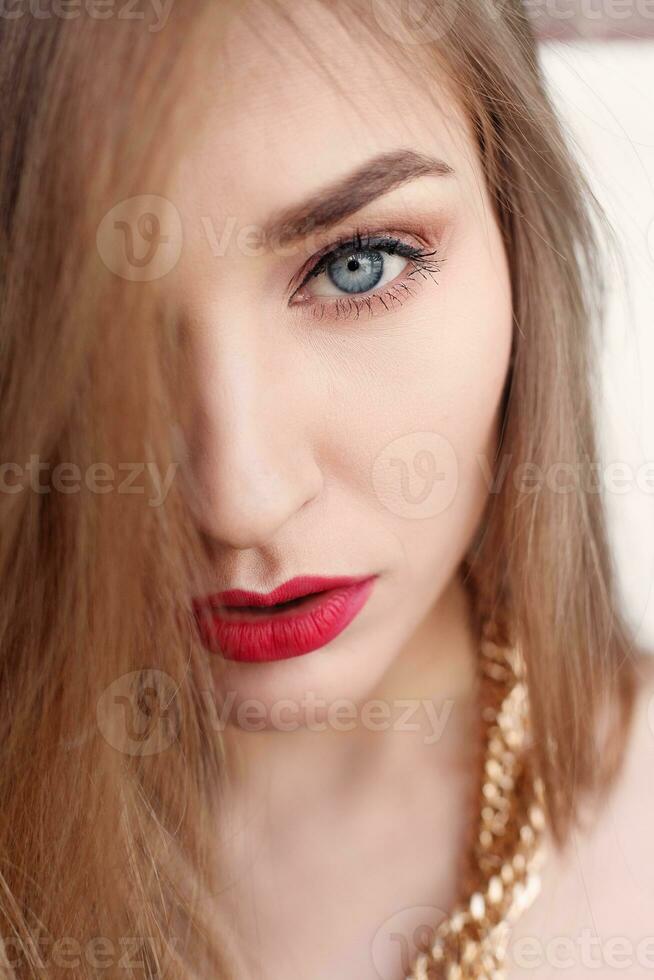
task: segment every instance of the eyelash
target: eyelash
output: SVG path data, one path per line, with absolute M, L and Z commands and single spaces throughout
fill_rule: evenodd
M 331 263 L 351 252 L 376 251 L 391 255 L 399 255 L 409 260 L 409 264 L 399 277 L 375 291 L 328 299 L 316 296 L 292 305 L 308 307 L 315 318 L 322 319 L 327 315 L 337 320 L 341 318 L 346 319 L 354 315 L 357 320 L 366 309 L 370 317 L 382 311 L 373 309 L 375 301 L 380 304 L 386 312 L 393 308 L 393 300 L 401 306 L 412 294 L 407 281 L 414 282 L 417 275 L 423 279 L 428 276 L 437 284 L 436 276 L 441 270 L 441 265 L 445 260 L 437 249 L 429 250 L 411 244 L 393 236 L 356 230 L 354 234 L 339 239 L 318 255 L 310 269 L 305 274 L 290 300 L 300 293 L 309 281 L 326 271 Z

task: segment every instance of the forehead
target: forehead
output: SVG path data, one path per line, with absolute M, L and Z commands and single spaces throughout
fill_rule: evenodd
M 220 47 L 201 69 L 200 126 L 193 126 L 182 155 L 180 181 L 186 207 L 203 209 L 210 202 L 215 209 L 228 202 L 230 211 L 260 221 L 273 209 L 282 208 L 355 169 L 374 156 L 404 147 L 442 159 L 455 169 L 457 182 L 479 187 L 479 165 L 469 122 L 444 81 L 433 46 L 404 44 L 383 33 L 382 28 L 358 22 L 350 7 L 350 18 L 342 21 L 327 4 L 313 0 L 277 3 L 257 2 L 243 5 L 222 23 Z

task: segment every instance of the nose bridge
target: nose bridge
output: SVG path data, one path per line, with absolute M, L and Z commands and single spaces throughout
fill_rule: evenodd
M 201 356 L 198 412 L 192 435 L 194 446 L 194 473 L 203 528 L 217 543 L 240 548 L 253 547 L 267 542 L 292 515 L 319 491 L 322 479 L 310 443 L 310 413 L 298 372 L 294 371 L 292 351 L 281 351 L 271 338 L 261 337 L 265 331 L 244 329 L 242 322 L 232 330 L 215 332 Z

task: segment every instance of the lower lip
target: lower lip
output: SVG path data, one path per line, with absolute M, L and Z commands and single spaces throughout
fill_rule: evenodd
M 376 575 L 366 579 L 310 595 L 297 606 L 267 615 L 264 611 L 255 613 L 234 607 L 212 607 L 209 602 L 196 604 L 196 614 L 203 642 L 210 651 L 221 653 L 225 659 L 248 662 L 268 662 L 296 657 L 324 646 L 346 629 L 365 604 L 373 588 Z

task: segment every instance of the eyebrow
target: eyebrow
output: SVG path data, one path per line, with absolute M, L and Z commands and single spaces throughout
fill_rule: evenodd
M 264 241 L 284 245 L 300 240 L 312 233 L 328 229 L 359 210 L 375 199 L 410 180 L 426 175 L 449 176 L 455 173 L 452 167 L 442 160 L 410 150 L 399 150 L 380 154 L 365 162 L 352 173 L 312 195 L 302 203 L 283 210 L 272 217 L 264 227 L 263 234 Z

